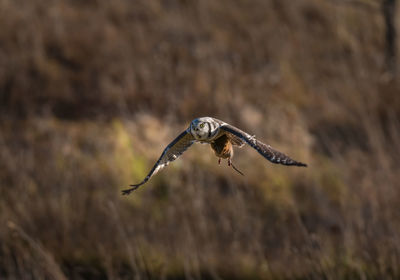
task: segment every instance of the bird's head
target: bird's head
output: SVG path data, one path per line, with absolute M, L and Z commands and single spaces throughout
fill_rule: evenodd
M 201 141 L 205 141 L 211 139 L 215 134 L 216 126 L 215 122 L 212 118 L 208 117 L 202 117 L 193 120 L 190 125 L 190 130 L 195 139 Z

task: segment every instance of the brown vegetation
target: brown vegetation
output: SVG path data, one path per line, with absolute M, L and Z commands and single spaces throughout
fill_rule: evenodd
M 364 5 L 353 5 L 351 1 L 304 0 L 222 1 L 169 1 L 88 0 L 36 1 L 4 0 L 0 5 L 0 279 L 156 279 L 160 278 L 219 279 L 400 279 L 400 171 L 400 105 L 398 75 L 386 71 L 385 40 L 385 23 L 378 1 L 358 1 Z M 306 169 L 271 165 L 248 147 L 236 152 L 235 163 L 246 175 L 241 177 L 224 165 L 219 166 L 209 146 L 197 145 L 129 197 L 121 196 L 120 189 L 142 180 L 165 146 L 197 116 L 215 116 L 246 130 L 310 166 Z

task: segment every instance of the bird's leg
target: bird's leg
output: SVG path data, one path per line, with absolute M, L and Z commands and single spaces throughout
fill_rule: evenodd
M 218 159 L 218 163 L 220 166 L 221 160 L 221 158 Z
M 232 159 L 228 158 L 228 166 L 231 166 L 231 160 Z

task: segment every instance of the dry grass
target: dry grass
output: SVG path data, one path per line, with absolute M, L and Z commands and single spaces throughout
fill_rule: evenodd
M 385 72 L 383 19 L 376 1 L 358 1 L 363 5 L 352 5 L 350 1 L 280 0 L 258 1 L 94 1 L 4 1 L 0 2 L 0 248 L 0 278 L 13 279 L 202 279 L 400 279 L 400 217 L 398 213 L 400 172 L 400 105 L 398 77 Z M 122 188 L 143 178 L 167 143 L 186 127 L 192 118 L 206 115 L 215 116 L 245 129 L 295 158 L 309 163 L 308 169 L 270 165 L 249 148 L 237 151 L 235 161 L 246 176 L 239 176 L 223 165 L 219 167 L 209 147 L 197 145 L 129 197 L 119 195 Z

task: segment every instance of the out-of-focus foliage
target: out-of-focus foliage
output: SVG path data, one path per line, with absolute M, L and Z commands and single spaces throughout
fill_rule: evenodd
M 333 279 L 400 278 L 400 218 L 398 210 L 400 203 L 400 105 L 398 75 L 385 69 L 385 28 L 379 1 L 278 0 L 248 1 L 166 1 L 90 0 L 35 1 L 3 0 L 0 6 L 0 279 L 147 279 L 151 278 L 268 279 Z M 249 148 L 237 150 L 234 161 L 246 175 L 242 178 L 224 164 L 220 166 L 209 147 L 197 144 L 129 197 L 120 196 L 120 190 L 143 179 L 167 144 L 187 126 L 192 118 L 207 115 L 216 117 L 238 126 L 298 160 L 309 163 L 308 169 L 272 165 Z

